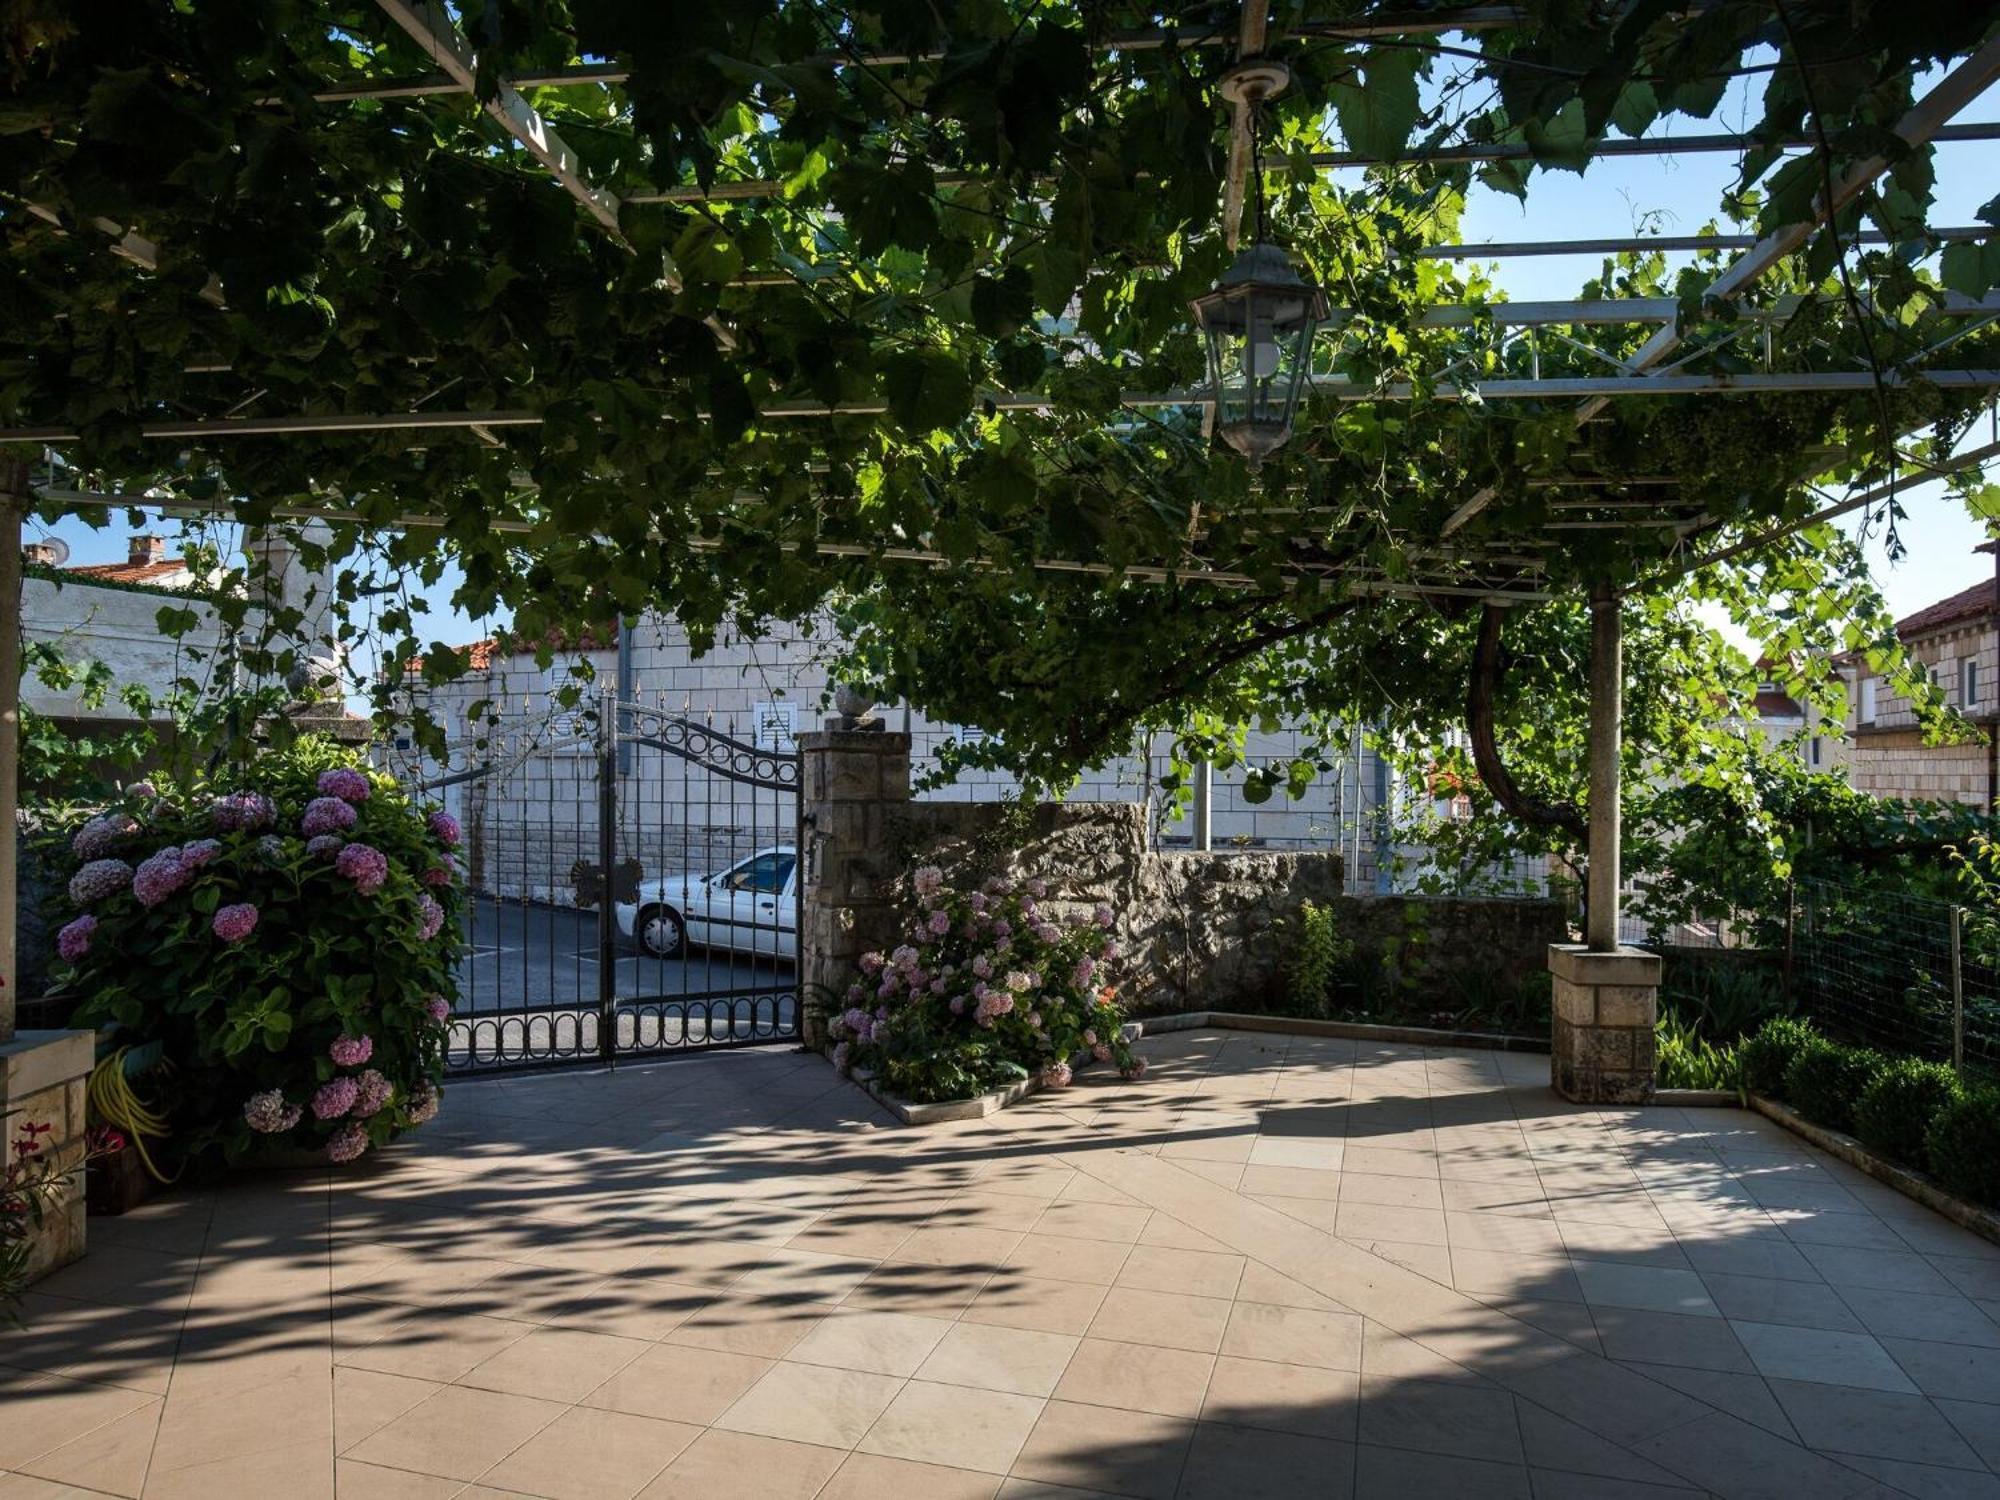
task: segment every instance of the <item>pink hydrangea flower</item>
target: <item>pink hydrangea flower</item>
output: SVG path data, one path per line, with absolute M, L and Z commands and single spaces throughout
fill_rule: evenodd
M 931 980 L 928 987 L 931 994 L 936 995 L 943 995 L 948 987 L 945 978 L 939 977 Z
M 858 961 L 858 965 L 864 974 L 873 974 L 878 972 L 883 968 L 885 960 L 881 953 L 873 951 L 862 953 Z
M 965 1007 L 966 997 L 962 995 L 952 997 L 948 1004 L 953 1015 L 962 1015 Z
M 442 1025 L 448 1021 L 451 1011 L 450 1005 L 442 995 L 434 995 L 428 1000 L 426 1008 L 431 1019 L 435 1024 Z
M 423 883 L 429 886 L 436 887 L 448 886 L 455 881 L 457 874 L 456 857 L 447 852 L 442 858 L 440 862 L 429 867 L 422 876 Z
M 213 860 L 223 850 L 220 841 L 212 838 L 208 838 L 189 842 L 179 847 L 180 862 L 190 870 L 199 869 Z
M 149 908 L 158 905 L 186 885 L 194 871 L 183 862 L 181 849 L 172 845 L 152 854 L 138 866 L 132 881 L 133 894 L 140 904 Z
M 1004 918 L 996 918 L 992 924 L 992 931 L 997 938 L 1006 938 L 1012 933 L 1012 925 Z
M 255 831 L 269 825 L 277 818 L 275 805 L 268 796 L 256 792 L 237 792 L 215 799 L 210 808 L 210 822 L 219 831 Z
M 359 816 L 351 804 L 337 797 L 324 796 L 315 798 L 306 805 L 301 822 L 301 831 L 309 837 L 341 832 L 353 828 Z
M 1084 988 L 1090 983 L 1095 973 L 1096 965 L 1094 960 L 1087 956 L 1078 961 L 1072 972 L 1071 979 L 1074 988 Z
M 925 929 L 932 936 L 943 936 L 949 932 L 951 925 L 950 913 L 942 909 L 930 911 L 926 919 Z
M 1147 1063 L 1145 1057 L 1135 1056 L 1121 1068 L 1121 1076 L 1129 1080 L 1136 1081 L 1143 1078 L 1147 1070 Z
M 412 1096 L 405 1110 L 406 1118 L 411 1125 L 423 1124 L 434 1118 L 440 1110 L 441 1092 L 435 1085 L 426 1084 Z
M 373 1053 L 373 1041 L 370 1035 L 357 1036 L 341 1035 L 329 1045 L 329 1056 L 336 1065 L 344 1067 L 357 1067 L 369 1062 Z
M 1086 1046 L 1094 1046 L 1098 1043 L 1098 1038 L 1094 1029 L 1086 1029 L 1082 1034 L 1082 1039 Z
M 944 882 L 943 872 L 936 866 L 924 866 L 915 871 L 912 878 L 914 889 L 919 898 L 927 900 L 934 896 L 942 889 Z
M 1059 1089 L 1068 1087 L 1072 1081 L 1073 1075 L 1068 1063 L 1058 1060 L 1048 1064 L 1042 1069 L 1040 1077 L 1042 1085 L 1046 1088 Z
M 87 861 L 101 858 L 107 855 L 119 844 L 139 831 L 139 825 L 130 815 L 122 811 L 112 811 L 92 817 L 77 830 L 71 841 L 72 852 L 80 859 Z
M 1110 1061 L 1112 1056 L 1112 1049 L 1101 1041 L 1091 1046 L 1091 1054 L 1094 1060 L 1101 1063 Z
M 395 1089 L 390 1080 L 378 1070 L 369 1068 L 357 1076 L 357 1096 L 352 1112 L 356 1118 L 366 1118 L 380 1111 L 390 1100 Z
M 988 897 L 982 892 L 973 892 L 967 899 L 968 906 L 974 913 L 983 913 L 988 905 Z
M 851 1067 L 852 1053 L 850 1044 L 843 1040 L 833 1047 L 830 1054 L 830 1060 L 837 1071 L 844 1076 L 849 1073 Z
M 73 963 L 78 962 L 88 953 L 92 936 L 98 924 L 97 917 L 84 913 L 60 929 L 57 938 L 57 952 L 63 960 Z
M 971 970 L 980 979 L 990 978 L 993 972 L 993 965 L 991 959 L 987 956 L 982 954 L 974 957 L 971 964 Z
M 432 813 L 427 823 L 430 832 L 437 840 L 448 848 L 454 848 L 461 842 L 462 832 L 459 822 L 447 812 L 440 810 Z
M 336 1131 L 327 1141 L 326 1154 L 329 1160 L 336 1163 L 347 1163 L 357 1159 L 369 1149 L 370 1142 L 365 1128 L 357 1122 L 351 1122 Z
M 418 930 L 420 939 L 427 941 L 435 936 L 443 924 L 444 914 L 442 906 L 428 894 L 420 894 L 418 901 Z
M 1047 895 L 1047 884 L 1039 877 L 1029 879 L 1025 884 L 1025 888 L 1029 896 L 1037 901 Z
M 337 854 L 345 845 L 345 841 L 336 834 L 321 834 L 307 840 L 305 846 L 306 853 L 313 858 L 329 858 Z
M 72 876 L 68 889 L 71 900 L 80 906 L 88 906 L 126 889 L 133 882 L 132 866 L 120 859 L 104 858 L 88 861 Z
M 246 1100 L 243 1110 L 244 1119 L 252 1130 L 265 1134 L 275 1134 L 289 1130 L 298 1124 L 302 1116 L 302 1107 L 287 1102 L 280 1090 L 274 1089 L 253 1094 Z
M 1107 929 L 1112 926 L 1114 919 L 1114 914 L 1111 907 L 1107 904 L 1099 904 L 1094 910 L 1093 919 L 1100 928 Z
M 873 1021 L 869 1013 L 861 1008 L 856 1007 L 846 1010 L 841 1019 L 843 1025 L 850 1034 L 862 1040 L 867 1040 L 872 1031 Z
M 311 1103 L 312 1112 L 317 1119 L 326 1120 L 339 1118 L 349 1113 L 359 1096 L 359 1084 L 354 1076 L 342 1075 L 328 1081 L 314 1093 Z
M 335 859 L 335 871 L 342 877 L 352 880 L 358 893 L 369 896 L 379 890 L 387 880 L 389 870 L 388 859 L 378 850 L 363 843 L 349 843 L 341 849 Z
M 366 776 L 352 768 L 336 768 L 321 773 L 316 782 L 316 790 L 324 796 L 332 796 L 350 803 L 362 803 L 370 797 L 372 788 Z
M 249 936 L 257 925 L 260 916 L 257 907 L 250 903 L 236 903 L 219 908 L 212 919 L 211 928 L 215 937 L 225 943 L 232 944 L 240 942 Z

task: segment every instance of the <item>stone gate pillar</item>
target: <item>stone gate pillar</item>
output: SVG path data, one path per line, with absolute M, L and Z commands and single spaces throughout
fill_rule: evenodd
M 853 978 L 859 954 L 890 942 L 895 932 L 894 888 L 895 862 L 888 847 L 890 820 L 910 799 L 910 735 L 888 731 L 833 728 L 801 735 L 801 859 L 804 885 L 800 959 L 801 992 L 809 1013 L 802 1033 L 807 1046 L 822 1048 L 826 1029 L 816 1013 L 837 1004 Z
M 1659 955 L 1630 947 L 1601 953 L 1583 945 L 1559 944 L 1549 947 L 1548 966 L 1553 978 L 1553 1039 L 1552 1082 L 1563 1098 L 1584 1103 L 1641 1103 L 1651 1098 L 1655 1087 L 1657 996 L 1662 964 Z

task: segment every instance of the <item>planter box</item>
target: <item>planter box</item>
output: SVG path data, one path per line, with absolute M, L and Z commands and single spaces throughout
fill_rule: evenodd
M 128 1142 L 118 1152 L 91 1160 L 86 1169 L 85 1188 L 88 1213 L 97 1216 L 119 1216 L 140 1205 L 152 1197 L 156 1187 L 154 1180 L 145 1169 L 138 1150 Z
M 890 1093 L 866 1070 L 857 1069 L 849 1076 L 861 1087 L 906 1125 L 919 1126 L 982 1118 L 993 1115 L 1041 1090 L 1039 1077 L 1032 1076 L 999 1089 L 969 1098 L 920 1103 Z M 1121 1027 L 1121 1034 L 1128 1043 L 1135 1041 L 1143 1034 L 1142 1023 L 1128 1022 Z M 1078 1053 L 1071 1065 L 1078 1070 L 1094 1061 L 1088 1053 Z

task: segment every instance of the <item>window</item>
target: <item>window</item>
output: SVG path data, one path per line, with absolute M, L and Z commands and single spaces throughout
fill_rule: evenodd
M 1859 722 L 1872 724 L 1877 714 L 1877 694 L 1878 680 L 1872 677 L 1863 680 L 1860 686 Z
M 1818 736 L 1813 736 L 1810 743 L 1810 765 L 1816 768 L 1822 764 L 1823 758 L 1823 739 Z
M 1978 667 L 1975 659 L 1969 656 L 1961 660 L 1960 677 L 1960 707 L 1962 712 L 1969 712 L 1978 706 L 1979 698 Z
M 724 878 L 724 885 L 731 890 L 776 893 L 782 891 L 790 877 L 795 863 L 795 856 L 790 852 L 771 851 L 754 857 L 731 869 Z

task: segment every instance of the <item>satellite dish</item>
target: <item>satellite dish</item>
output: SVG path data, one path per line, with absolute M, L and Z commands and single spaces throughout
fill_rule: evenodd
M 62 567 L 67 564 L 71 555 L 71 548 L 67 542 L 58 537 L 51 536 L 41 539 L 40 546 L 46 549 L 50 566 Z

